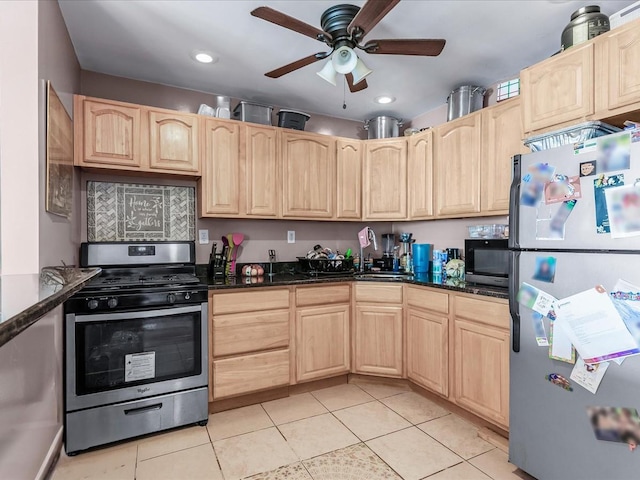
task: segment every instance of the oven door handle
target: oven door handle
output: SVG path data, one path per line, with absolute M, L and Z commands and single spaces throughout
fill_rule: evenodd
M 191 313 L 202 312 L 202 304 L 182 307 L 173 307 L 162 309 L 108 313 L 102 314 L 75 315 L 75 322 L 77 323 L 103 321 L 140 319 L 161 316 L 171 316 Z
M 164 404 L 160 403 L 156 403 L 158 404 L 154 404 L 142 407 L 129 409 L 124 410 L 124 414 L 127 415 L 133 415 L 140 414 L 155 410 L 160 410 Z

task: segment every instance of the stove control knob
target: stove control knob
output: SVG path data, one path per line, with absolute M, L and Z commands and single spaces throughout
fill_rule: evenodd
M 167 299 L 168 303 L 173 304 L 175 303 L 176 299 L 176 298 L 175 294 L 171 293 L 170 292 L 167 296 Z
M 118 304 L 118 300 L 115 298 L 113 297 L 108 299 L 107 304 L 109 308 L 115 308 Z
M 185 300 L 189 300 L 191 298 L 191 294 L 190 292 L 186 292 L 185 295 Z
M 89 299 L 87 303 L 87 307 L 91 310 L 92 310 L 96 309 L 99 305 L 99 304 L 98 300 L 94 299 Z

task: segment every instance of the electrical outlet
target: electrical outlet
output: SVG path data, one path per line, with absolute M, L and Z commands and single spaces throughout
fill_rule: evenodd
M 199 244 L 208 244 L 209 242 L 209 234 L 208 230 L 204 229 L 202 229 L 198 231 L 199 237 Z
M 287 242 L 290 244 L 294 244 L 295 242 L 295 231 L 288 231 L 287 234 Z

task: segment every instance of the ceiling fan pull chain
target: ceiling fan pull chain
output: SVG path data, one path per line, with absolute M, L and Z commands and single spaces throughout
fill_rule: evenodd
M 347 81 L 346 80 L 346 76 L 343 76 L 343 98 L 343 104 L 342 108 L 346 110 L 347 107 L 346 102 L 346 85 Z

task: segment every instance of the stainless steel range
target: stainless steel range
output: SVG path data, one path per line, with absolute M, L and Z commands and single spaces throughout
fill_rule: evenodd
M 92 447 L 192 423 L 206 425 L 208 416 L 208 375 L 207 286 L 195 276 L 195 246 L 193 242 L 117 243 L 81 244 L 81 266 L 102 266 L 103 274 L 65 302 L 65 448 L 69 455 Z

